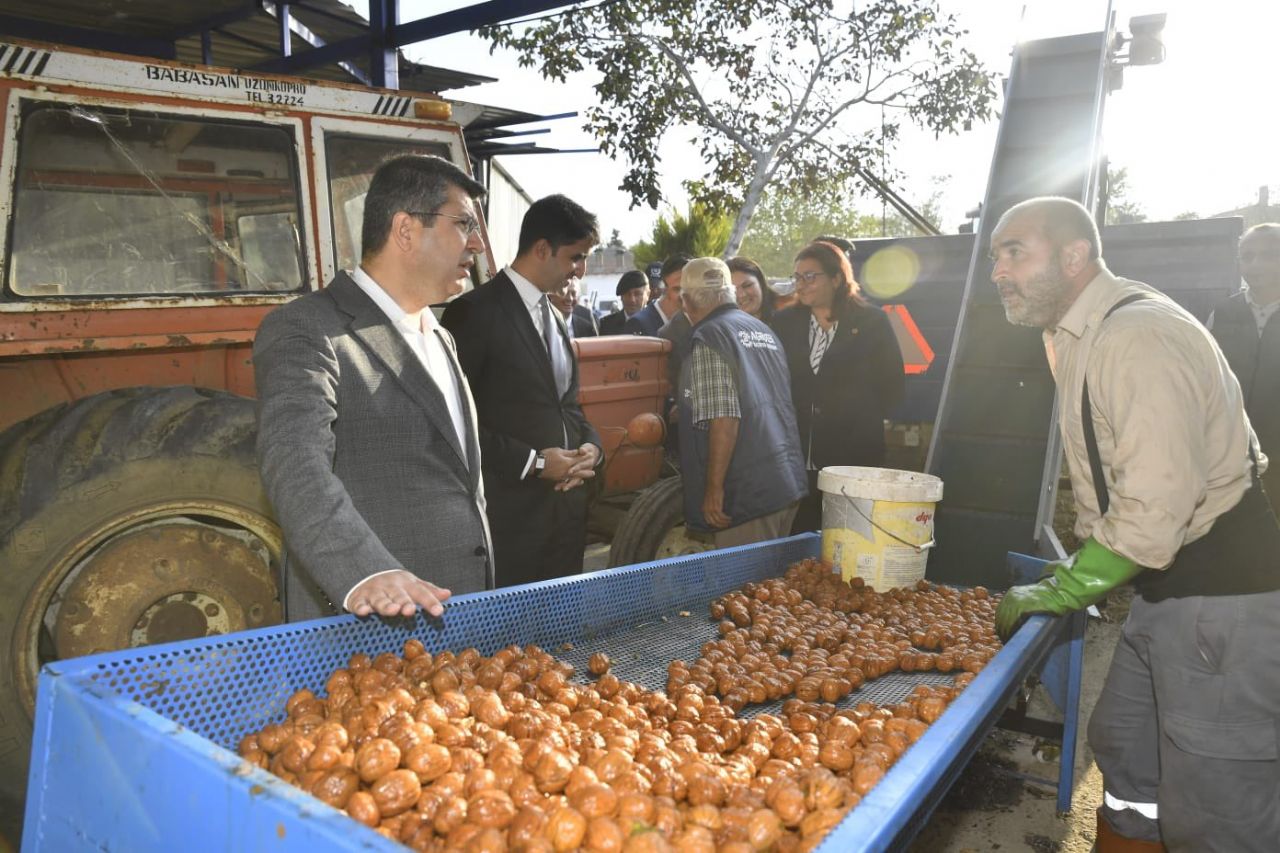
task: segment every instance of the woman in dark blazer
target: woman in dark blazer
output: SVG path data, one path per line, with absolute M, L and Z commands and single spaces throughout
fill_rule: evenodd
M 810 494 L 800 505 L 792 533 L 821 529 L 821 494 L 817 488 L 817 473 L 823 466 L 840 465 L 880 467 L 885 462 L 884 420 L 903 397 L 904 369 L 901 352 L 886 313 L 862 298 L 845 253 L 831 243 L 817 241 L 797 253 L 794 269 L 796 304 L 775 314 L 772 325 L 786 352 L 802 450 L 809 469 Z

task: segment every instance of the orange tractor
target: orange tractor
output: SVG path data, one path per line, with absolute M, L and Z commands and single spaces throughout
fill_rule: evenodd
M 260 487 L 253 449 L 256 431 L 251 346 L 257 325 L 272 308 L 356 264 L 364 194 L 375 166 L 390 153 L 421 152 L 468 164 L 461 127 L 448 119 L 450 104 L 434 97 L 0 41 L 0 100 L 6 111 L 0 158 L 0 518 L 0 754 L 5 793 L 17 796 L 23 788 L 38 667 L 58 658 L 271 625 L 281 618 L 276 581 L 283 539 Z M 662 464 L 661 433 L 650 428 L 666 394 L 665 343 L 650 339 L 580 340 L 584 406 L 603 437 L 610 458 L 600 498 L 654 484 Z M 643 558 L 646 545 L 631 534 L 629 560 Z M 481 281 L 494 269 L 488 256 L 477 265 Z

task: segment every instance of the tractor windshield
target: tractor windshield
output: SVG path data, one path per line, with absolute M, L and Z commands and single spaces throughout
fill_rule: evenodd
M 22 297 L 134 297 L 170 294 L 275 293 L 300 290 L 306 282 L 299 228 L 300 210 L 294 134 L 291 127 L 157 112 L 33 102 L 24 107 L 20 129 L 10 249 L 6 280 L 8 293 Z

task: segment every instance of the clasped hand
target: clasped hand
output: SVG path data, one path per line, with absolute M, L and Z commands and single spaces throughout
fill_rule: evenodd
M 594 444 L 586 443 L 574 451 L 561 448 L 547 448 L 540 452 L 547 461 L 539 477 L 554 482 L 556 491 L 567 491 L 582 485 L 586 480 L 595 477 L 595 469 L 599 456 L 599 450 Z

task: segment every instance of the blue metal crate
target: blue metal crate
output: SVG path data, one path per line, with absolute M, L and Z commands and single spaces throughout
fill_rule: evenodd
M 747 583 L 779 575 L 789 563 L 820 553 L 820 536 L 810 535 L 451 599 L 442 619 L 361 620 L 348 616 L 75 659 L 46 666 L 40 678 L 23 850 L 390 850 L 402 849 L 266 772 L 242 762 L 233 751 L 243 734 L 284 718 L 284 701 L 298 688 L 320 691 L 330 673 L 356 652 L 399 651 L 407 638 L 418 637 L 430 651 L 475 647 L 487 655 L 510 643 L 534 643 L 581 666 L 592 651 L 608 651 L 618 676 L 655 689 L 664 686 L 666 662 L 676 657 L 693 660 L 700 645 L 716 633 L 705 607 L 710 600 Z M 1018 683 L 1048 651 L 1059 632 L 1056 623 L 1040 616 L 1030 621 L 823 845 L 823 850 L 880 850 L 913 834 L 957 774 Z M 920 681 L 947 682 L 947 676 L 902 673 L 876 680 L 845 701 L 897 701 Z

